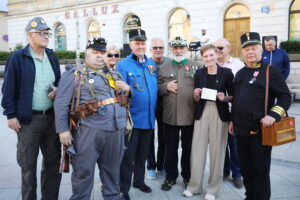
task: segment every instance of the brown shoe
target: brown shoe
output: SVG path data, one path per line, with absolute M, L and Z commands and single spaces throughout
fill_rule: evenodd
M 233 183 L 235 187 L 239 189 L 243 188 L 243 182 L 242 178 L 233 178 Z

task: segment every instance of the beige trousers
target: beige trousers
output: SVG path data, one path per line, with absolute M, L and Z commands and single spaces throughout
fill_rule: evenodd
M 227 142 L 228 132 L 228 123 L 221 120 L 219 116 L 215 102 L 207 101 L 205 105 L 204 110 L 202 116 L 200 120 L 196 120 L 194 126 L 194 130 L 192 143 L 191 158 L 191 177 L 187 189 L 196 194 L 204 192 L 202 186 L 205 167 L 207 151 L 209 147 L 210 166 L 209 173 L 208 185 L 206 193 L 214 195 L 217 195 L 220 189 L 221 185 L 223 181 L 223 172 L 225 152 Z

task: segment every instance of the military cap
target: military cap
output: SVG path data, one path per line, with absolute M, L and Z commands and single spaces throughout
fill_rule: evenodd
M 130 41 L 137 40 L 141 41 L 145 41 L 147 40 L 145 31 L 141 29 L 134 29 L 129 31 L 129 35 Z
M 257 44 L 261 44 L 260 36 L 259 33 L 255 32 L 247 32 L 240 36 L 241 44 L 241 48 L 243 48 L 247 46 Z
M 178 36 L 174 38 L 171 42 L 171 47 L 187 47 L 187 44 L 186 39 L 185 41 L 182 37 Z
M 90 40 L 88 40 L 86 47 L 86 49 L 90 49 L 89 48 L 96 50 L 102 51 L 106 51 L 106 49 L 107 43 L 105 39 L 100 37 L 96 37 L 98 38 L 94 38 Z
M 25 29 L 26 31 L 27 32 L 28 32 L 34 29 L 35 30 L 51 30 L 51 29 L 41 17 L 35 17 L 29 21 Z

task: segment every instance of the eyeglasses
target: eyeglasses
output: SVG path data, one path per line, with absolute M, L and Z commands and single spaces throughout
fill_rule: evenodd
M 216 48 L 221 51 L 225 48 L 222 46 L 217 46 Z
M 119 58 L 119 54 L 113 54 L 109 53 L 107 56 L 107 57 L 112 58 L 112 57 Z
M 46 32 L 30 32 L 32 33 L 36 33 L 40 35 L 42 37 L 48 36 L 46 37 L 50 38 L 52 35 L 52 33 Z
M 153 50 L 159 50 L 157 49 L 162 50 L 165 48 L 161 46 L 156 46 L 158 47 L 152 47 Z

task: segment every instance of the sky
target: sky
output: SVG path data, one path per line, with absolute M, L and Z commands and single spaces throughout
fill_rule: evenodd
M 7 0 L 0 0 L 0 11 L 7 11 Z

